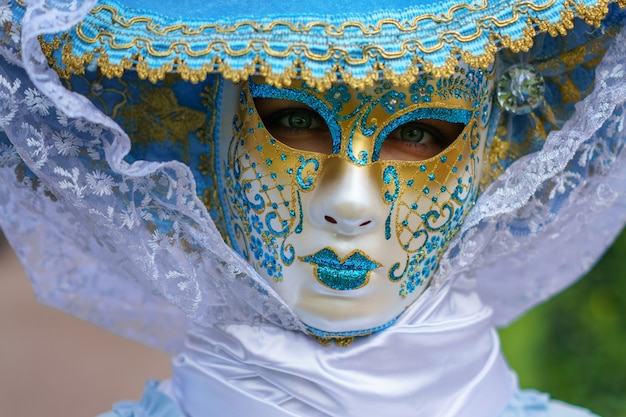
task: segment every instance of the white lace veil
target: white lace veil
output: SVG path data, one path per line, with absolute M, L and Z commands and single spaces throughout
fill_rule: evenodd
M 190 169 L 180 162 L 125 162 L 131 143 L 124 130 L 82 96 L 65 89 L 43 55 L 37 35 L 67 30 L 91 9 L 94 2 L 30 1 L 20 26 L 14 22 L 0 39 L 0 127 L 7 137 L 0 135 L 0 225 L 26 268 L 38 299 L 117 333 L 166 351 L 176 351 L 182 342 L 188 318 L 203 326 L 228 322 L 272 325 L 294 330 L 303 330 L 301 323 L 249 265 L 224 243 L 203 204 L 196 195 L 196 185 Z M 626 35 L 618 22 L 614 42 L 598 63 L 593 87 L 568 115 L 560 130 L 553 129 L 539 149 L 506 164 L 504 172 L 486 188 L 445 254 L 430 292 L 444 284 L 477 285 L 483 300 L 494 308 L 495 325 L 506 324 L 533 306 L 562 290 L 588 271 L 626 223 L 625 121 L 626 91 Z M 0 24 L 16 21 L 6 0 L 0 0 Z M 513 141 L 514 128 L 507 132 L 493 132 L 496 138 Z M 523 55 L 525 61 L 533 62 L 533 52 Z

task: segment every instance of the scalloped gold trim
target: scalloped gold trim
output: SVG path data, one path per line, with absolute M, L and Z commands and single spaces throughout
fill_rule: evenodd
M 150 68 L 144 57 L 136 54 L 130 58 L 123 58 L 120 64 L 111 64 L 104 48 L 100 46 L 80 56 L 72 54 L 72 43 L 68 34 L 57 36 L 49 43 L 40 38 L 43 50 L 51 66 L 63 77 L 68 77 L 73 73 L 81 74 L 97 54 L 97 65 L 108 78 L 121 77 L 126 70 L 135 69 L 140 77 L 154 83 L 164 79 L 166 73 L 178 72 L 184 80 L 196 83 L 203 80 L 211 73 L 220 73 L 226 79 L 237 83 L 254 75 L 262 75 L 267 83 L 279 87 L 288 87 L 293 79 L 298 78 L 320 89 L 326 90 L 339 79 L 354 88 L 362 88 L 384 79 L 403 86 L 411 83 L 420 72 L 420 68 L 436 77 L 446 77 L 452 75 L 461 60 L 473 67 L 486 69 L 493 63 L 498 49 L 508 49 L 515 53 L 528 51 L 533 46 L 533 38 L 540 33 L 548 33 L 553 36 L 564 35 L 572 28 L 574 19 L 579 17 L 592 26 L 598 26 L 608 13 L 608 7 L 612 0 L 601 0 L 593 7 L 567 0 L 561 13 L 561 21 L 552 24 L 548 20 L 529 17 L 521 38 L 513 40 L 510 36 L 492 32 L 482 54 L 476 55 L 456 47 L 452 49 L 444 65 L 438 66 L 418 56 L 416 52 L 430 53 L 442 48 L 446 43 L 442 40 L 436 47 L 424 48 L 419 41 L 404 42 L 401 53 L 387 53 L 373 46 L 369 48 L 385 59 L 397 59 L 409 53 L 415 54 L 412 65 L 405 73 L 399 74 L 388 68 L 381 62 L 376 62 L 363 78 L 357 78 L 346 68 L 337 65 L 327 71 L 323 77 L 316 77 L 298 57 L 282 74 L 273 72 L 271 65 L 258 56 L 241 69 L 234 69 L 220 58 L 211 59 L 199 69 L 192 69 L 178 57 L 158 68 Z M 285 25 L 295 32 L 305 32 L 316 26 L 322 25 L 330 36 L 339 36 L 349 27 L 358 27 L 365 34 L 377 34 L 383 25 L 392 24 L 400 30 L 414 30 L 419 20 L 430 19 L 437 22 L 448 22 L 456 11 L 465 8 L 472 10 L 470 5 L 462 4 L 451 8 L 446 15 L 423 15 L 416 18 L 412 27 L 390 19 L 383 19 L 376 25 L 365 26 L 359 22 L 347 22 L 338 27 L 322 22 L 313 22 L 306 25 L 280 21 L 265 25 L 250 21 L 240 22 L 232 26 L 206 25 L 197 31 L 209 28 L 226 33 L 234 31 L 244 25 L 251 25 L 257 30 L 268 31 L 279 25 Z M 218 44 L 228 55 L 242 56 L 260 47 L 273 57 L 288 58 L 293 48 L 298 48 L 303 55 L 314 61 L 325 61 L 340 55 L 347 57 L 347 51 L 332 49 L 323 55 L 310 53 L 306 44 L 295 44 L 282 53 L 272 51 L 267 42 L 260 40 L 250 43 L 246 51 L 233 51 L 224 41 L 210 43 L 203 52 L 185 51 L 191 56 L 201 56 Z M 466 42 L 477 39 L 488 26 L 504 27 L 519 19 L 525 13 L 519 12 L 522 8 L 540 11 L 551 6 L 554 2 L 542 8 L 524 0 L 513 8 L 513 17 L 505 21 L 482 19 L 476 23 L 477 30 L 473 35 L 464 37 L 456 32 L 449 32 L 444 35 Z M 147 18 L 138 17 L 127 20 L 120 16 L 115 9 L 105 6 L 98 6 L 94 11 L 108 9 L 115 17 L 116 23 L 126 27 L 139 22 L 145 23 L 147 28 L 158 35 L 177 30 L 192 36 L 195 32 L 183 24 L 162 28 Z M 345 58 L 349 65 L 364 64 L 369 58 L 365 49 L 361 59 Z M 65 68 L 59 68 L 52 54 L 62 46 L 62 63 Z M 166 56 L 172 53 L 173 47 L 164 54 L 153 51 L 155 56 Z M 89 43 L 95 43 L 104 34 L 100 34 L 93 40 L 81 39 Z M 615 0 L 621 8 L 626 7 L 626 0 Z M 115 47 L 123 50 L 132 44 Z M 143 37 L 134 41 L 149 41 Z M 80 24 L 76 31 L 80 36 Z

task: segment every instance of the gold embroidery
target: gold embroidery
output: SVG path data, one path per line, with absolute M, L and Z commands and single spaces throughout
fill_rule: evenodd
M 511 17 L 502 21 L 490 16 L 478 19 L 474 33 L 467 35 L 454 31 L 442 31 L 434 45 L 426 46 L 416 39 L 404 42 L 400 52 L 385 51 L 381 46 L 370 45 L 363 48 L 362 56 L 358 57 L 339 47 L 332 46 L 323 52 L 316 52 L 305 43 L 294 43 L 284 50 L 275 50 L 263 39 L 251 39 L 245 49 L 235 50 L 224 40 L 209 42 L 203 51 L 193 51 L 189 44 L 178 42 L 165 51 L 158 50 L 147 37 L 138 37 L 128 44 L 117 44 L 113 32 L 100 32 L 92 38 L 83 33 L 81 23 L 76 28 L 76 34 L 84 42 L 95 45 L 107 44 L 112 49 L 121 50 L 140 45 L 151 55 L 157 57 L 173 56 L 170 62 L 156 68 L 149 66 L 144 57 L 136 54 L 123 59 L 119 64 L 110 62 L 106 52 L 101 45 L 79 57 L 71 53 L 71 42 L 67 37 L 55 38 L 51 43 L 41 42 L 53 68 L 57 65 L 50 55 L 63 43 L 62 62 L 66 69 L 56 68 L 62 76 L 84 71 L 84 66 L 98 56 L 97 64 L 107 77 L 119 77 L 126 70 L 134 68 L 141 78 L 154 82 L 164 79 L 166 73 L 178 72 L 184 80 L 195 82 L 203 80 L 209 73 L 219 72 L 227 79 L 237 82 L 256 74 L 263 75 L 268 83 L 280 87 L 288 86 L 293 78 L 297 77 L 320 89 L 326 89 L 339 78 L 352 87 L 362 88 L 384 78 L 398 85 L 408 85 L 422 69 L 431 73 L 436 77 L 451 76 L 460 58 L 473 67 L 485 69 L 493 63 L 495 54 L 500 47 L 508 49 L 515 53 L 529 50 L 537 33 L 546 32 L 554 36 L 565 33 L 573 27 L 573 21 L 576 16 L 583 18 L 587 23 L 597 26 L 607 13 L 610 0 L 601 0 L 594 6 L 588 6 L 569 0 L 565 1 L 559 22 L 551 23 L 547 20 L 527 16 L 529 11 L 537 12 L 553 7 L 557 0 L 552 0 L 542 5 L 535 4 L 530 1 L 521 1 L 512 7 Z M 321 27 L 328 36 L 342 36 L 348 28 L 357 28 L 366 36 L 377 35 L 387 24 L 402 32 L 416 31 L 423 22 L 447 23 L 453 21 L 455 13 L 463 9 L 473 12 L 483 10 L 490 6 L 484 1 L 478 5 L 460 4 L 439 15 L 425 14 L 406 22 L 383 18 L 374 25 L 365 25 L 359 22 L 346 22 L 338 26 L 324 22 L 296 23 L 279 20 L 266 24 L 248 20 L 231 25 L 208 24 L 195 29 L 183 24 L 161 27 L 147 17 L 124 18 L 113 7 L 104 5 L 96 7 L 91 13 L 106 11 L 111 14 L 112 24 L 127 28 L 139 23 L 154 35 L 166 35 L 177 30 L 185 36 L 196 36 L 207 30 L 228 34 L 246 28 L 262 33 L 267 33 L 278 27 L 285 27 L 294 33 L 309 33 L 314 28 Z M 470 42 L 482 36 L 485 30 L 490 31 L 489 41 L 482 54 L 477 55 L 453 47 L 445 64 L 438 67 L 416 54 L 420 52 L 426 54 L 442 49 L 453 40 L 463 43 Z M 274 58 L 305 57 L 311 61 L 341 61 L 346 63 L 346 67 L 334 65 L 321 77 L 313 76 L 311 71 L 298 58 L 282 73 L 275 73 L 270 65 L 259 58 L 256 51 L 262 51 Z M 386 60 L 397 59 L 409 54 L 414 54 L 412 65 L 405 73 L 397 73 L 376 62 L 364 78 L 356 78 L 348 67 L 366 64 L 374 55 Z M 221 53 L 223 57 L 211 59 L 198 69 L 192 69 L 176 55 L 182 50 L 192 58 L 215 52 Z M 505 27 L 527 17 L 527 22 L 520 39 L 496 33 L 497 28 Z M 238 57 L 250 55 L 249 64 L 240 69 L 234 69 L 224 61 L 227 56 Z M 626 7 L 626 0 L 616 0 L 621 7 Z
M 500 117 L 494 138 L 488 150 L 488 160 L 479 189 L 484 190 L 490 183 L 500 176 L 511 163 L 523 156 L 539 149 L 545 141 L 550 131 L 560 129 L 563 120 L 568 118 L 563 116 L 566 105 L 571 105 L 585 98 L 593 88 L 593 82 L 584 90 L 574 79 L 576 66 L 591 69 L 595 68 L 604 55 L 608 47 L 607 40 L 612 38 L 617 34 L 619 29 L 615 27 L 610 27 L 603 36 L 590 41 L 542 62 L 533 63 L 540 72 L 546 74 L 557 74 L 546 78 L 559 92 L 561 100 L 551 105 L 545 104 L 539 109 L 540 113 L 531 113 L 526 116 L 530 119 L 528 129 L 524 132 L 524 136 L 517 142 L 511 142 L 509 131 L 509 116 L 505 113 Z
M 227 244 L 232 247 L 229 234 L 224 228 L 226 223 L 224 219 L 224 214 L 219 206 L 220 204 L 216 174 L 217 170 L 215 163 L 216 148 L 215 131 L 218 125 L 217 120 L 217 99 L 220 88 L 220 81 L 219 77 L 215 77 L 213 84 L 206 86 L 200 95 L 203 99 L 202 103 L 206 108 L 207 113 L 210 117 L 198 132 L 199 143 L 205 146 L 206 150 L 203 154 L 199 156 L 200 163 L 198 168 L 202 175 L 211 177 L 213 182 L 212 186 L 205 189 L 199 197 L 207 208 L 211 211 L 211 216 L 216 227 Z
M 317 340 L 320 345 L 325 346 L 330 346 L 333 341 L 336 346 L 345 347 L 349 347 L 355 339 L 353 336 L 349 337 L 337 336 L 327 337 L 323 337 L 311 334 L 314 339 Z M 373 333 L 366 333 L 368 334 L 359 335 L 359 337 L 364 336 L 368 336 Z
M 135 146 L 148 147 L 155 143 L 163 145 L 167 142 L 174 146 L 182 151 L 182 162 L 189 163 L 189 157 L 187 143 L 189 133 L 199 130 L 205 122 L 205 114 L 180 105 L 171 87 L 176 82 L 169 76 L 160 88 L 142 89 L 139 102 L 120 108 L 119 115 L 125 122 L 126 128 Z
M 170 156 L 188 165 L 197 160 L 200 173 L 214 182 L 205 189 L 198 192 L 198 196 L 209 210 L 222 236 L 228 243 L 229 235 L 221 228 L 224 223 L 217 192 L 214 162 L 215 143 L 214 136 L 217 125 L 216 101 L 219 89 L 219 77 L 215 77 L 213 84 L 207 83 L 200 95 L 205 111 L 198 111 L 179 103 L 174 87 L 182 80 L 178 74 L 168 74 L 163 82 L 157 85 L 120 78 L 112 85 L 108 86 L 103 74 L 99 74 L 91 80 L 84 76 L 73 75 L 71 79 L 64 80 L 68 90 L 75 90 L 78 80 L 87 87 L 86 96 L 100 107 L 104 113 L 121 123 L 131 140 L 133 149 L 141 153 L 157 144 L 163 149 L 170 148 L 173 152 Z M 189 139 L 190 135 L 195 136 L 198 142 L 203 147 L 201 155 L 190 155 Z M 139 92 L 136 96 L 130 92 L 135 89 Z

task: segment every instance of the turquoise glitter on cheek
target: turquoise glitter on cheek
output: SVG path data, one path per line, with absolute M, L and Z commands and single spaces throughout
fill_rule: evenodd
M 391 237 L 391 220 L 394 210 L 396 201 L 399 195 L 400 191 L 400 180 L 396 168 L 390 165 L 385 168 L 383 175 L 383 180 L 386 185 L 390 185 L 393 181 L 394 187 L 394 192 L 390 193 L 388 189 L 384 193 L 384 198 L 385 202 L 390 203 L 389 213 L 385 221 L 385 239 L 390 241 Z
M 302 207 L 301 196 L 299 191 L 296 191 L 297 203 L 298 204 L 299 220 L 297 225 L 294 231 L 296 234 L 300 234 L 302 232 L 303 228 L 303 216 Z M 292 212 L 292 218 L 296 214 L 292 211 L 290 211 L 290 215 Z
M 296 175 L 296 180 L 298 184 L 302 190 L 307 191 L 313 187 L 314 183 L 314 178 L 310 175 L 303 179 L 303 174 L 309 164 L 313 167 L 313 171 L 318 171 L 320 164 L 318 160 L 312 158 L 310 159 L 304 160 L 298 169 Z

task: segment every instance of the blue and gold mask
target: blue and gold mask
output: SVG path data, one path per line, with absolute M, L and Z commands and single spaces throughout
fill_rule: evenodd
M 276 88 L 254 79 L 243 85 L 231 136 L 222 135 L 218 153 L 223 221 L 222 226 L 232 247 L 247 259 L 317 336 L 363 335 L 386 327 L 422 293 L 435 272 L 440 258 L 477 196 L 492 93 L 491 73 L 464 67 L 448 78 L 435 79 L 424 74 L 409 86 L 399 87 L 385 81 L 363 89 L 352 89 L 343 84 L 335 84 L 326 92 L 296 81 L 290 88 Z

